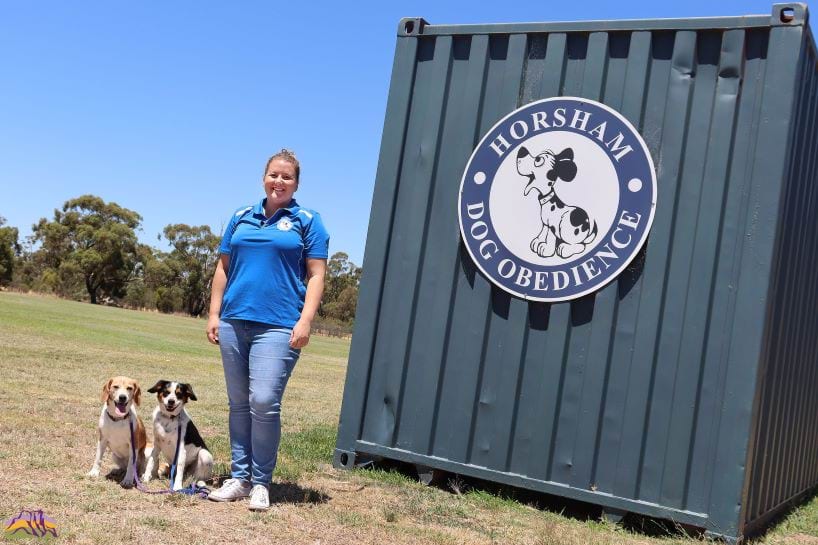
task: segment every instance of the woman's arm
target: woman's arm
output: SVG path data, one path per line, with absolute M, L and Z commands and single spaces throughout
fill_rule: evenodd
M 221 254 L 212 281 L 209 314 L 206 330 L 207 337 L 210 342 L 214 344 L 218 344 L 219 340 L 218 334 L 220 310 L 227 281 L 227 273 L 230 258 L 228 254 Z
M 304 304 L 300 318 L 293 328 L 289 344 L 293 348 L 302 348 L 308 344 L 311 328 L 312 321 L 318 309 L 324 290 L 324 279 L 326 271 L 326 260 L 322 259 L 306 258 L 307 289 Z

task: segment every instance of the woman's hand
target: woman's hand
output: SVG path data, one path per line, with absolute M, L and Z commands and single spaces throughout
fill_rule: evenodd
M 211 315 L 208 320 L 206 330 L 206 334 L 209 341 L 213 344 L 219 344 L 219 337 L 218 333 L 219 327 L 219 320 L 220 320 L 218 315 Z
M 311 330 L 311 323 L 306 320 L 302 319 L 297 322 L 293 328 L 289 342 L 290 347 L 297 349 L 303 348 L 308 344 Z
M 304 304 L 300 318 L 293 328 L 289 343 L 290 347 L 297 349 L 302 348 L 308 344 L 311 328 L 311 323 L 317 311 L 324 289 L 324 278 L 326 270 L 326 259 L 310 258 L 306 258 L 306 292 Z

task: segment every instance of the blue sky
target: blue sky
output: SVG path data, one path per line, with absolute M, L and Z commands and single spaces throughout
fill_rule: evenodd
M 772 4 L 759 1 L 613 2 L 540 2 L 524 7 L 512 2 L 272 2 L 248 1 L 38 2 L 6 2 L 0 8 L 0 214 L 25 237 L 40 217 L 48 217 L 67 200 L 89 192 L 142 214 L 141 241 L 164 249 L 156 237 L 168 223 L 207 224 L 219 233 L 233 210 L 263 197 L 260 179 L 266 157 L 283 147 L 295 150 L 302 164 L 302 181 L 296 196 L 302 205 L 319 211 L 332 235 L 331 252 L 345 251 L 359 266 L 362 262 L 398 21 L 405 16 L 422 16 L 432 24 L 688 17 L 771 13 Z

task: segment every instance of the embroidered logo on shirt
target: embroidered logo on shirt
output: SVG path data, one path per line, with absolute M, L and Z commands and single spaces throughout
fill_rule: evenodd
M 293 225 L 291 221 L 285 218 L 282 218 L 277 224 L 277 228 L 282 231 L 288 231 L 292 229 Z

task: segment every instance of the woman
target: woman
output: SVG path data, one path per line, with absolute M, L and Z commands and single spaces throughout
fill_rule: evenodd
M 249 509 L 264 510 L 269 508 L 269 486 L 276 463 L 280 437 L 280 408 L 285 386 L 303 347 L 308 344 L 312 321 L 323 293 L 329 237 L 317 212 L 301 207 L 292 197 L 299 185 L 300 166 L 294 154 L 286 149 L 268 159 L 262 182 L 266 197 L 254 206 L 243 207 L 234 213 L 226 227 L 220 247 L 220 257 L 213 280 L 207 334 L 208 340 L 220 346 L 229 402 L 229 427 L 232 457 L 231 477 L 208 497 L 215 501 L 231 501 L 250 496 Z

